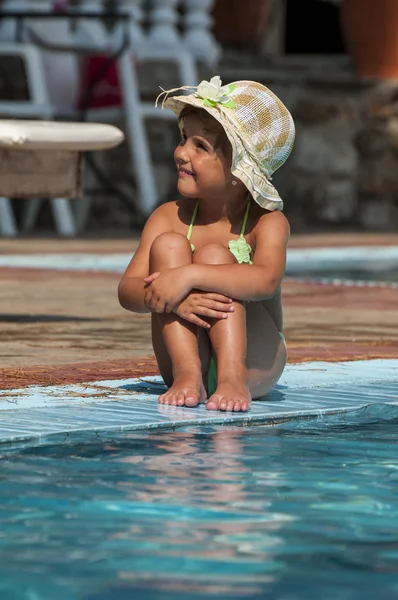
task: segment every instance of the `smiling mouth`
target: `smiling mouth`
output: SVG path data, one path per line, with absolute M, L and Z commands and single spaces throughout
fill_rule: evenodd
M 191 176 L 191 177 L 195 176 L 195 173 L 189 170 L 182 167 L 179 167 L 178 171 L 180 176 Z

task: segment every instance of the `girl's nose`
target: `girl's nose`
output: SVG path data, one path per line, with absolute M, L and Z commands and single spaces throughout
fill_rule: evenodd
M 186 148 L 185 145 L 179 144 L 176 148 L 174 154 L 175 159 L 177 162 L 177 160 L 185 163 L 189 161 L 189 156 Z

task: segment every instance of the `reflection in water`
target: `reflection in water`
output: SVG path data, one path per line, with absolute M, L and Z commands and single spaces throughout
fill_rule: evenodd
M 253 493 L 248 494 L 247 483 L 252 475 L 251 467 L 243 462 L 244 455 L 241 440 L 241 430 L 230 430 L 223 434 L 207 435 L 191 433 L 175 433 L 172 437 L 160 434 L 149 436 L 154 452 L 143 455 L 136 453 L 116 457 L 115 461 L 140 467 L 145 475 L 138 487 L 136 480 L 119 482 L 132 502 L 141 502 L 174 509 L 174 515 L 151 533 L 150 543 L 156 545 L 158 556 L 179 559 L 202 560 L 206 563 L 241 565 L 253 551 L 257 560 L 266 563 L 272 559 L 270 552 L 273 544 L 282 543 L 276 536 L 268 535 L 266 544 L 262 535 L 262 547 L 258 547 L 258 520 L 261 521 L 263 531 L 279 530 L 280 523 L 288 519 L 287 515 L 264 514 L 270 503 L 262 496 L 256 500 Z M 217 583 L 217 576 L 212 584 L 212 575 L 206 571 L 206 580 L 200 583 L 200 589 L 212 594 L 227 593 L 235 595 L 236 578 L 232 578 L 231 585 Z M 186 581 L 168 581 L 166 587 L 175 592 L 179 589 L 194 591 L 198 586 L 187 577 Z M 118 534 L 118 539 L 132 539 L 143 532 L 133 528 Z M 242 582 L 251 586 L 244 591 L 261 592 L 261 587 L 257 588 L 249 578 L 243 577 Z M 278 481 L 278 474 L 266 474 L 265 485 Z M 136 573 L 123 572 L 118 575 L 123 579 L 136 579 Z M 264 583 L 271 581 L 272 576 L 259 574 L 256 579 Z M 106 451 L 119 453 L 119 447 L 109 445 Z M 200 521 L 200 527 L 193 528 L 191 514 L 195 521 Z M 258 516 L 252 524 L 252 514 Z M 165 590 L 165 580 L 161 588 Z
M 106 440 L 70 446 L 45 446 L 2 456 L 2 485 L 0 489 L 0 594 L 7 600 L 59 600 L 190 599 L 227 598 L 277 598 L 307 600 L 311 597 L 341 599 L 378 597 L 387 600 L 397 597 L 398 527 L 397 486 L 398 463 L 392 450 L 398 438 L 396 409 L 382 422 L 378 414 L 363 426 L 329 420 L 330 426 L 317 422 L 250 429 L 190 429 L 176 433 L 113 435 Z

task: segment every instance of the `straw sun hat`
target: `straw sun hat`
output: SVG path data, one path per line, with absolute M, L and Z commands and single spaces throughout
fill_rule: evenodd
M 242 182 L 259 205 L 268 210 L 282 210 L 283 203 L 277 191 L 271 182 L 272 175 L 287 159 L 292 149 L 295 136 L 295 128 L 291 114 L 277 96 L 265 86 L 253 81 L 239 81 L 223 86 L 219 76 L 214 76 L 210 82 L 203 81 L 196 87 L 186 86 L 162 92 L 158 99 L 165 94 L 161 107 L 170 108 L 178 117 L 185 106 L 189 105 L 204 109 L 221 124 L 232 146 L 232 174 Z M 192 92 L 187 95 L 169 97 L 169 93 L 185 90 Z

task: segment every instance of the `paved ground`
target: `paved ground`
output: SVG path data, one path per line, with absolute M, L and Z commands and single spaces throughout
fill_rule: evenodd
M 129 314 L 118 306 L 116 291 L 120 275 L 109 273 L 101 273 L 12 268 L 2 267 L 0 271 L 0 389 L 13 388 L 34 383 L 52 384 L 129 377 L 156 373 L 156 365 L 152 355 L 149 331 L 149 316 Z M 285 331 L 289 352 L 289 363 L 316 360 L 338 361 L 366 358 L 397 358 L 398 351 L 398 289 L 378 287 L 367 288 L 286 281 L 283 285 L 285 313 Z M 0 254 L 57 253 L 75 252 L 100 253 L 134 252 L 138 240 L 8 240 L 0 239 Z M 291 247 L 368 245 L 372 246 L 398 244 L 398 235 L 318 235 L 293 237 Z

